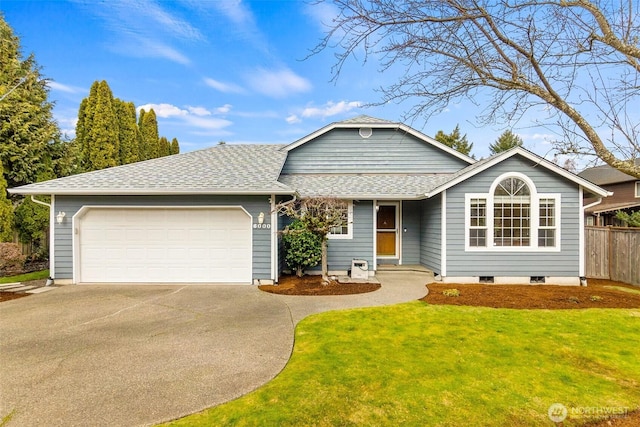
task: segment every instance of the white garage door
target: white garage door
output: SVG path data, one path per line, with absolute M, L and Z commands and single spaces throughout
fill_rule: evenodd
M 251 219 L 245 211 L 239 208 L 181 208 L 177 209 L 167 208 L 90 208 L 77 220 L 79 258 L 76 267 L 79 271 L 75 281 L 87 283 L 251 283 L 251 260 L 252 254 Z

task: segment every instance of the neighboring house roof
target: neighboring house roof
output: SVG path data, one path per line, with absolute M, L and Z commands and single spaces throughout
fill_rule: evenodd
M 332 123 L 288 145 L 283 150 L 290 151 L 334 129 L 343 128 L 368 127 L 374 129 L 395 129 L 403 131 L 452 155 L 464 161 L 469 164 L 473 164 L 475 160 L 440 142 L 402 123 L 398 123 L 371 117 L 366 115 L 362 115 L 344 121 Z
M 606 185 L 626 182 L 631 181 L 637 181 L 638 179 L 632 176 L 626 174 L 608 165 L 599 166 L 588 168 L 578 174 L 581 177 L 597 185 Z M 636 159 L 634 163 L 640 167 L 640 159 Z
M 282 150 L 283 145 L 242 145 L 222 144 L 208 149 L 185 153 L 71 176 L 27 185 L 8 191 L 20 194 L 95 195 L 195 194 L 293 194 L 292 190 L 278 181 L 279 173 L 286 158 L 286 152 Z
M 451 175 L 448 180 L 425 194 L 429 198 L 468 179 L 481 172 L 515 155 L 520 155 L 537 164 L 542 167 L 546 168 L 567 179 L 581 186 L 587 191 L 595 195 L 605 197 L 614 194 L 605 190 L 585 179 L 580 177 L 541 157 L 521 147 L 516 147 L 509 150 L 477 162 Z
M 602 204 L 596 205 L 586 209 L 585 210 L 586 213 L 594 214 L 598 214 L 608 212 L 614 212 L 620 210 L 633 208 L 640 207 L 640 202 L 620 202 L 622 203 Z

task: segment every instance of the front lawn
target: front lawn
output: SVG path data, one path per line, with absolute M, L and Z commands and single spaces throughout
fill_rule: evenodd
M 576 415 L 585 408 L 623 408 L 637 409 L 640 401 L 640 364 L 637 359 L 637 350 L 640 346 L 640 309 L 520 310 L 428 305 L 421 301 L 392 306 L 331 312 L 309 317 L 298 325 L 293 357 L 281 374 L 261 388 L 239 399 L 176 421 L 170 425 L 297 426 L 305 425 L 328 426 L 340 425 L 547 426 L 553 425 L 546 413 L 551 404 L 561 403 Z M 580 419 L 568 419 L 564 425 L 577 425 L 594 420 L 584 417 Z
M 35 272 L 22 274 L 14 276 L 0 277 L 0 284 L 3 284 L 17 282 L 25 282 L 33 280 L 47 279 L 49 276 L 49 270 L 44 270 Z

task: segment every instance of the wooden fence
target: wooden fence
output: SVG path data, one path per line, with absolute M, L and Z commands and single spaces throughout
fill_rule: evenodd
M 586 277 L 608 279 L 632 284 L 640 286 L 640 228 L 604 227 L 586 226 L 585 231 L 585 237 Z

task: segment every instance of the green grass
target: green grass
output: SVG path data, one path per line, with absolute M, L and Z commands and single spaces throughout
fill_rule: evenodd
M 640 310 L 593 309 L 585 310 L 517 310 L 427 305 L 421 301 L 387 307 L 330 312 L 309 317 L 298 325 L 292 358 L 284 370 L 271 382 L 242 398 L 170 423 L 177 426 L 359 426 L 363 425 L 492 426 L 551 426 L 546 410 L 557 401 L 570 408 L 597 407 L 626 407 L 636 409 L 640 401 L 640 364 L 637 360 L 637 350 L 640 346 Z M 586 422 L 567 420 L 564 426 Z
M 32 280 L 45 279 L 49 278 L 49 270 L 43 270 L 41 271 L 24 274 L 14 276 L 0 277 L 0 284 L 10 283 L 17 282 L 23 282 Z
M 625 287 L 619 286 L 606 286 L 605 284 L 604 288 L 608 288 L 617 290 L 629 293 L 636 294 L 640 294 L 640 289 L 633 289 Z

